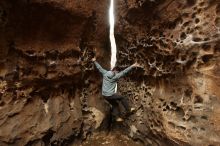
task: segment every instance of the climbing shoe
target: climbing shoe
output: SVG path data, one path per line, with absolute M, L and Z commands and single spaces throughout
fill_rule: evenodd
M 123 122 L 124 120 L 122 118 L 118 117 L 116 119 L 117 122 Z
M 130 111 L 131 113 L 135 112 L 135 108 L 131 108 Z

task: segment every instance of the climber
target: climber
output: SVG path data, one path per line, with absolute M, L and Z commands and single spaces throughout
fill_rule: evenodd
M 118 106 L 118 101 L 121 102 L 121 103 L 126 111 L 126 114 L 124 115 L 128 115 L 131 113 L 135 110 L 134 108 L 130 108 L 128 102 L 125 97 L 124 97 L 120 95 L 116 94 L 116 88 L 118 79 L 119 79 L 127 74 L 132 68 L 136 67 L 140 67 L 141 66 L 137 63 L 135 63 L 129 67 L 124 70 L 120 72 L 118 72 L 114 67 L 112 70 L 108 71 L 104 69 L 100 66 L 96 60 L 96 58 L 93 58 L 92 60 L 94 63 L 97 69 L 101 72 L 103 76 L 102 89 L 102 94 L 106 100 L 110 103 L 112 107 L 111 110 L 113 115 L 115 116 L 114 114 L 118 113 L 119 105 Z M 119 117 L 115 120 L 119 122 L 123 121 L 122 117 Z

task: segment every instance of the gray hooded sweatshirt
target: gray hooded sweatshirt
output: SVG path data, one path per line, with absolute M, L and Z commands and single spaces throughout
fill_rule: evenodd
M 94 61 L 96 62 L 94 62 L 98 70 L 102 73 L 103 77 L 102 88 L 102 95 L 105 96 L 111 96 L 116 93 L 116 88 L 118 79 L 122 77 L 128 73 L 133 67 L 131 66 L 120 72 L 115 74 L 111 71 L 108 71 L 102 68 L 98 63 L 98 62 Z

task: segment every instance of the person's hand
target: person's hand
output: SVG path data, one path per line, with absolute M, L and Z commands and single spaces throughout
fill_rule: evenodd
M 92 57 L 92 62 L 95 62 L 96 61 L 96 57 L 94 57 L 93 59 Z
M 136 62 L 136 63 L 133 64 L 132 67 L 141 67 L 141 65 L 140 64 Z

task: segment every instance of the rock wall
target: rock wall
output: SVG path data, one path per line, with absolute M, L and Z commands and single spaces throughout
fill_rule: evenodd
M 0 146 L 9 145 L 66 145 L 73 142 L 76 139 L 83 139 L 93 131 L 103 128 L 106 122 L 104 118 L 108 110 L 105 101 L 101 98 L 99 90 L 101 83 L 101 79 L 94 78 L 98 73 L 87 69 L 93 67 L 89 60 L 92 54 L 91 48 L 105 45 L 107 38 L 107 25 L 103 18 L 106 14 L 105 9 L 107 5 L 106 1 L 89 2 L 85 1 L 75 1 L 71 2 L 59 1 L 34 1 L 18 0 L 6 1 L 0 1 L 0 32 L 1 47 L 0 52 L 0 112 Z M 99 51 L 100 55 L 106 52 Z M 104 64 L 108 60 L 103 60 Z M 98 3 L 101 4 L 98 8 Z
M 121 93 L 129 98 L 132 105 L 138 109 L 137 113 L 129 118 L 126 123 L 130 128 L 129 132 L 131 137 L 143 140 L 145 144 L 158 145 L 217 145 L 220 143 L 219 118 L 219 88 L 219 47 L 220 35 L 218 19 L 219 19 L 219 1 L 206 1 L 200 0 L 190 1 L 178 1 L 172 0 L 162 1 L 140 1 L 136 3 L 126 5 L 119 3 L 119 10 L 129 9 L 124 13 L 120 13 L 118 22 L 117 37 L 119 48 L 118 63 L 120 67 L 126 66 L 136 59 L 144 67 L 133 72 L 131 76 L 121 81 L 119 88 Z
M 90 60 L 95 55 L 103 67 L 109 68 L 110 53 L 108 33 L 108 9 L 109 1 L 105 0 L 88 1 L 42 0 L 6 0 L 0 2 L 0 93 L 0 145 L 67 145 L 78 139 L 83 139 L 95 131 L 104 130 L 108 127 L 108 120 L 109 106 L 100 95 L 101 79 Z M 140 63 L 143 67 L 134 70 L 125 78 L 119 81 L 119 93 L 127 97 L 131 105 L 137 109 L 136 113 L 125 119 L 124 126 L 128 135 L 134 139 L 140 140 L 147 145 L 218 145 L 220 137 L 219 117 L 220 111 L 218 107 L 220 103 L 219 80 L 219 74 L 220 8 L 220 2 L 216 0 L 207 1 L 203 0 L 116 0 L 116 25 L 115 34 L 118 47 L 118 60 L 117 65 L 119 69 L 123 69 L 136 61 Z

